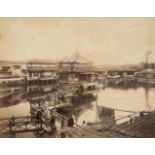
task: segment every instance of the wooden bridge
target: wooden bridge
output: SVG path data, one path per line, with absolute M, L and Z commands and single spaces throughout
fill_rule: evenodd
M 31 116 L 14 117 L 8 118 L 0 118 L 0 137 L 12 137 L 17 133 L 31 132 L 36 131 L 43 131 L 51 132 L 51 125 L 49 120 L 44 119 L 44 117 L 43 116 L 41 120 L 37 120 L 35 116 L 33 115 Z M 54 116 L 55 117 L 57 122 L 59 122 L 60 126 L 63 124 L 65 126 L 67 125 L 68 119 L 68 118 L 56 112 L 57 105 L 52 112 L 52 116 Z M 40 110 L 34 107 L 32 107 L 37 111 Z M 62 107 L 65 105 L 61 104 L 63 105 L 58 105 Z
M 42 122 L 38 121 L 34 116 L 25 116 L 21 117 L 17 117 L 5 118 L 1 118 L 0 121 L 0 137 L 4 137 L 14 135 L 16 133 L 29 132 L 42 130 Z
M 146 138 L 150 137 L 155 137 L 155 129 L 154 131 L 155 123 L 155 111 L 150 112 L 148 111 L 141 112 L 127 111 L 125 109 L 125 112 L 127 112 L 131 113 L 130 114 L 120 118 L 115 119 L 113 124 L 107 128 L 107 126 L 105 129 L 105 126 L 106 122 L 98 122 L 96 125 L 96 123 L 93 125 L 80 126 L 77 124 L 75 124 L 73 128 L 68 127 L 66 126 L 58 132 L 65 133 L 66 133 L 67 137 L 78 138 L 109 138 L 128 138 L 132 137 L 136 138 L 142 138 L 146 137 Z M 117 120 L 118 121 L 125 118 L 129 118 L 127 119 L 129 120 L 121 124 L 117 124 Z M 114 110 L 123 111 L 124 113 L 124 110 L 122 110 L 116 109 Z
M 52 116 L 56 117 L 55 118 L 58 123 L 59 121 L 60 127 L 55 134 L 61 135 L 61 133 L 65 133 L 67 135 L 66 137 L 80 138 L 89 137 L 93 138 L 110 137 L 155 137 L 155 129 L 154 131 L 155 123 L 155 111 L 151 112 L 145 112 L 141 114 L 143 115 L 138 117 L 137 112 L 127 111 L 125 112 L 129 112 L 132 114 L 119 118 L 115 119 L 114 124 L 108 128 L 105 128 L 105 126 L 106 122 L 98 122 L 98 124 L 82 126 L 77 125 L 79 124 L 74 123 L 74 127 L 68 127 L 67 124 L 69 118 L 60 114 L 55 109 L 53 110 L 52 111 Z M 42 119 L 42 120 L 38 122 L 38 120 L 34 117 L 36 116 L 24 116 L 22 117 L 1 118 L 0 121 L 0 137 L 14 137 L 15 134 L 18 133 L 26 132 L 41 131 L 51 132 L 51 128 L 50 124 L 51 123 L 46 120 Z M 120 120 L 125 118 L 123 117 L 131 118 L 127 122 L 120 124 L 115 124 Z M 117 110 L 119 109 L 114 109 Z

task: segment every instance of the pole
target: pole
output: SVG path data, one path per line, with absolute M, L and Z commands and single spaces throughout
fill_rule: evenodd
M 96 93 L 96 121 L 97 123 L 98 115 L 98 107 L 97 109 L 98 101 L 98 95 Z

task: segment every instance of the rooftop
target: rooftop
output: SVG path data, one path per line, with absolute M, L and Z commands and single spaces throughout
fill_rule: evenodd
M 56 64 L 57 62 L 56 61 L 48 60 L 37 59 L 34 59 L 27 61 L 27 64 Z
M 92 64 L 92 61 L 82 56 L 81 55 L 79 52 L 75 52 L 71 57 L 64 57 L 64 58 L 60 60 L 60 62 L 67 63 L 72 63 L 75 62 L 73 63 L 87 64 Z
M 142 73 L 150 73 L 155 74 L 155 69 L 149 69 L 151 68 L 147 69 L 146 69 L 141 72 Z

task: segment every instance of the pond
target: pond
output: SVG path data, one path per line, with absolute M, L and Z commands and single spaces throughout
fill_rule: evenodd
M 117 87 L 113 88 L 114 87 L 108 87 L 104 89 L 99 91 L 97 94 L 97 96 L 98 96 L 96 101 L 91 103 L 91 107 L 85 110 L 79 114 L 75 115 L 76 119 L 78 124 L 82 124 L 83 121 L 88 122 L 95 122 L 100 121 L 99 115 L 101 115 L 99 108 L 102 109 L 106 107 L 107 108 L 113 109 L 117 109 L 119 110 L 114 110 L 115 117 L 119 117 L 123 116 L 128 115 L 131 113 L 125 111 L 137 112 L 144 111 L 148 111 L 155 110 L 155 88 L 144 88 L 146 87 L 130 88 L 126 89 Z M 104 114 L 103 110 L 102 111 Z M 118 111 L 121 110 L 123 111 Z
M 155 88 L 153 87 L 133 87 L 129 88 L 117 87 L 107 87 L 105 88 L 95 92 L 98 98 L 94 101 L 90 101 L 90 102 L 85 108 L 78 112 L 74 114 L 74 118 L 77 124 L 82 125 L 83 121 L 87 122 L 85 123 L 90 123 L 102 121 L 106 115 L 110 115 L 114 114 L 116 119 L 117 118 L 128 115 L 129 113 L 128 111 L 138 112 L 143 111 L 148 111 L 155 110 Z M 30 115 L 30 101 L 29 103 L 26 93 L 25 88 L 20 88 L 14 96 L 10 99 L 8 103 L 3 101 L 0 102 L 0 118 L 15 116 L 25 116 Z M 30 138 L 31 137 L 36 136 L 32 135 L 29 133 Z M 117 111 L 120 110 L 125 110 L 124 112 L 122 111 Z

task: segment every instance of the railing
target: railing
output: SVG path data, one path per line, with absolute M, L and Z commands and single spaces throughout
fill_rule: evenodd
M 130 119 L 123 122 L 129 122 L 127 121 L 131 122 L 136 118 L 142 115 L 148 114 L 151 112 L 149 111 L 131 111 L 125 110 L 115 109 L 113 110 L 124 112 L 131 113 L 129 115 L 123 116 L 119 118 L 115 119 L 115 123 L 118 123 L 116 122 L 126 119 Z
M 0 135 L 7 134 L 5 135 L 9 134 L 13 134 L 22 132 L 26 132 L 35 131 L 42 130 L 42 121 L 37 120 L 35 117 L 36 116 L 23 116 L 21 117 L 17 117 L 5 118 L 1 118 L 0 121 L 0 126 L 1 130 L 0 131 Z
M 53 78 L 53 80 L 58 78 L 55 76 L 51 77 L 53 76 L 43 76 L 41 77 L 28 77 L 27 80 L 52 80 Z
M 31 72 L 36 71 L 52 71 L 59 70 L 55 67 L 28 67 L 28 71 L 33 71 Z
M 69 118 L 65 116 L 60 114 L 61 113 L 56 112 L 56 108 L 54 111 L 53 109 L 53 115 L 58 119 L 61 121 L 64 121 L 66 124 L 68 122 Z M 74 126 L 75 128 L 79 128 L 82 127 L 78 124 L 74 122 Z

